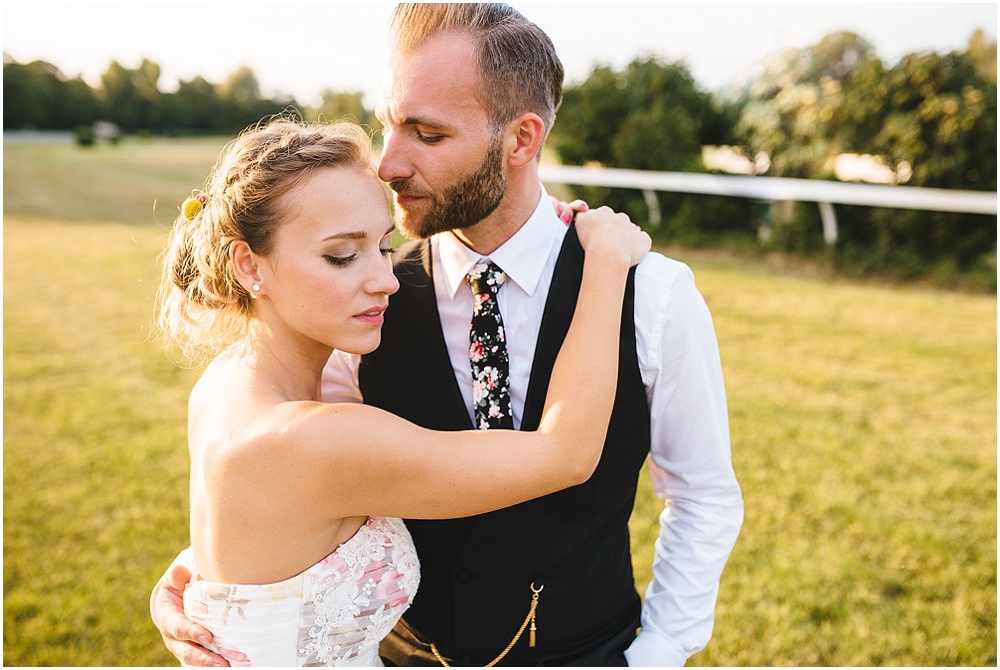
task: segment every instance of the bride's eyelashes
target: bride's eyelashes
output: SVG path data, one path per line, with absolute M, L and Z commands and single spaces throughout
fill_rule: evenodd
M 358 258 L 356 253 L 345 257 L 341 257 L 326 255 L 324 255 L 324 259 L 331 264 L 338 267 L 345 267 Z

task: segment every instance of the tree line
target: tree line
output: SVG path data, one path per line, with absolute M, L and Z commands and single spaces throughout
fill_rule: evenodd
M 91 126 L 98 121 L 110 121 L 124 133 L 179 134 L 206 133 L 235 133 L 267 116 L 292 108 L 316 118 L 339 119 L 349 115 L 362 123 L 371 124 L 371 112 L 365 109 L 360 92 L 324 91 L 319 107 L 304 107 L 291 97 L 268 98 L 262 95 L 258 80 L 250 67 L 241 67 L 228 76 L 224 82 L 214 84 L 199 76 L 187 81 L 180 81 L 176 91 L 166 92 L 159 89 L 160 66 L 145 58 L 137 68 L 130 69 L 113 60 L 102 76 L 100 84 L 95 89 L 80 77 L 67 78 L 53 65 L 44 61 L 21 64 L 5 54 L 3 68 L 4 130 L 73 130 Z
M 708 171 L 702 156 L 704 146 L 726 146 L 741 155 L 752 174 L 836 180 L 835 163 L 842 154 L 872 155 L 894 182 L 915 186 L 996 191 L 997 45 L 978 30 L 962 52 L 909 54 L 893 65 L 882 62 L 869 42 L 850 32 L 831 33 L 815 45 L 776 52 L 744 86 L 712 94 L 699 89 L 686 64 L 639 57 L 620 71 L 599 65 L 583 82 L 568 86 L 549 143 L 564 164 L 598 164 L 610 167 L 674 171 Z M 756 251 L 776 250 L 827 259 L 845 272 L 933 277 L 945 286 L 961 280 L 996 289 L 996 217 L 988 216 L 837 205 L 839 236 L 833 249 L 824 244 L 818 208 L 812 203 L 766 203 L 731 197 L 662 193 L 657 195 L 662 222 L 654 234 L 661 239 L 690 246 L 721 245 Z M 134 70 L 112 62 L 95 89 L 79 78 L 65 78 L 55 66 L 41 61 L 21 64 L 4 55 L 4 129 L 72 129 L 106 119 L 128 133 L 234 133 L 268 115 L 294 107 L 307 118 L 353 118 L 377 130 L 378 124 L 358 93 L 325 91 L 319 108 L 301 107 L 294 99 L 265 98 L 251 69 L 243 66 L 218 85 L 199 77 L 180 82 L 175 92 L 159 90 L 160 66 L 146 59 Z M 637 190 L 577 187 L 574 194 L 627 212 L 637 221 L 649 221 L 649 204 Z
M 871 44 L 854 33 L 836 32 L 809 47 L 788 49 L 774 55 L 748 83 L 727 93 L 709 94 L 699 90 L 684 63 L 666 63 L 654 58 L 636 59 L 621 71 L 599 66 L 582 84 L 568 87 L 550 141 L 565 165 L 595 162 L 608 167 L 707 172 L 702 156 L 705 145 L 724 145 L 737 150 L 752 173 L 772 176 L 834 180 L 837 157 L 846 154 L 871 155 L 896 182 L 911 186 L 997 191 L 997 45 L 977 30 L 963 52 L 909 54 L 892 66 L 880 60 Z M 838 241 L 832 249 L 823 242 L 820 213 L 815 203 L 765 203 L 730 197 L 660 193 L 657 197 L 663 220 L 657 236 L 690 246 L 723 244 L 758 251 L 776 250 L 827 259 L 847 273 L 931 277 L 944 286 L 963 283 L 996 289 L 996 216 L 837 205 Z M 576 195 L 627 211 L 635 220 L 647 220 L 648 204 L 637 190 L 578 187 Z

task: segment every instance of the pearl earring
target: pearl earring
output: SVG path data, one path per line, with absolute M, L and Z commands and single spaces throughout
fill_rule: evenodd
M 261 287 L 260 287 L 259 283 L 254 283 L 252 286 L 252 290 L 255 292 L 259 292 Z

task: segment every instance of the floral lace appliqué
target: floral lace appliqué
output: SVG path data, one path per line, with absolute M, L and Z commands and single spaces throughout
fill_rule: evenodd
M 189 584 L 184 596 L 185 615 L 213 631 L 214 641 L 211 648 L 224 656 L 232 666 L 373 666 L 378 664 L 378 646 L 410 604 L 419 584 L 419 565 L 412 541 L 402 521 L 398 519 L 375 517 L 369 519 L 353 537 L 324 559 L 301 573 L 281 582 L 261 585 L 238 585 L 214 583 L 198 579 Z
M 419 565 L 408 534 L 400 519 L 372 518 L 346 543 L 310 571 L 311 595 L 304 604 L 299 630 L 299 661 L 301 666 L 320 665 L 374 665 L 378 662 L 378 643 L 387 635 L 410 603 L 419 583 Z

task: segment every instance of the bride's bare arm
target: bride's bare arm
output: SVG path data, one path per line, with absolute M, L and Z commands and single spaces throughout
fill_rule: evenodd
M 572 322 L 554 367 L 540 426 L 535 432 L 493 430 L 449 432 L 428 431 L 375 408 L 355 405 L 326 405 L 319 403 L 292 403 L 281 407 L 273 421 L 287 428 L 272 460 L 280 463 L 280 471 L 268 470 L 269 490 L 276 490 L 274 477 L 295 481 L 294 496 L 304 496 L 336 516 L 379 515 L 413 518 L 442 518 L 472 515 L 504 507 L 587 481 L 599 461 L 615 394 L 621 310 L 628 268 L 638 262 L 650 247 L 650 239 L 624 216 L 603 208 L 578 215 L 578 230 L 586 256 L 580 293 Z M 301 472 L 329 473 L 304 483 Z M 238 467 L 247 477 L 260 470 Z M 269 458 L 255 449 L 253 458 Z

